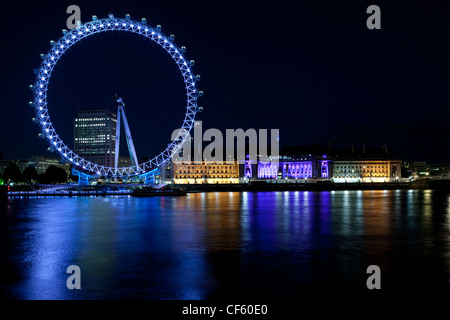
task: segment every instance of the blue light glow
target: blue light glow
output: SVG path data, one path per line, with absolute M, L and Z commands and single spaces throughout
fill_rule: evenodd
M 94 30 L 102 27 L 101 31 L 128 31 L 142 35 L 155 42 L 163 48 L 172 58 L 176 63 L 181 73 L 185 83 L 187 103 L 185 117 L 178 135 L 175 139 L 184 142 L 188 136 L 186 133 L 192 129 L 195 119 L 195 115 L 198 110 L 196 99 L 192 99 L 196 94 L 195 82 L 191 81 L 195 78 L 191 73 L 191 69 L 185 67 L 188 65 L 183 55 L 180 55 L 178 49 L 173 42 L 173 37 L 169 39 L 153 29 L 146 26 L 145 21 L 141 23 L 136 21 L 129 22 L 109 16 L 109 19 L 102 19 L 102 22 L 97 19 L 87 23 L 82 28 L 64 32 L 64 36 L 54 43 L 53 48 L 59 48 L 64 50 L 50 50 L 46 55 L 42 55 L 43 62 L 37 74 L 41 74 L 33 87 L 45 88 L 50 80 L 50 76 L 61 54 L 79 41 L 90 35 L 95 34 Z M 171 150 L 169 147 L 149 161 L 119 171 L 111 167 L 102 168 L 101 173 L 108 176 L 131 176 L 148 172 L 169 160 L 174 150 Z M 34 101 L 35 105 L 40 104 L 39 109 L 35 109 L 36 112 L 48 109 L 46 91 L 42 91 L 37 93 Z M 76 164 L 83 163 L 87 171 L 98 173 L 98 165 L 88 162 L 74 154 L 74 158 L 80 159 Z M 56 151 L 61 153 L 63 149 L 67 157 L 67 151 L 74 153 L 60 140 L 51 142 L 57 143 L 59 147 Z M 44 114 L 38 113 L 37 115 L 44 119 Z M 53 128 L 49 128 L 55 134 L 55 140 L 57 136 Z M 48 128 L 41 128 L 43 132 L 48 131 Z M 49 118 L 48 114 L 45 114 L 45 118 Z M 144 29 L 146 33 L 139 32 Z M 147 32 L 151 33 L 151 37 Z M 157 35 L 156 40 L 154 35 Z

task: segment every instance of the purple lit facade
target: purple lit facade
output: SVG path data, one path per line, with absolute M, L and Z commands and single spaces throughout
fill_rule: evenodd
M 244 177 L 249 179 L 252 178 L 252 171 L 253 173 L 252 165 L 249 160 L 246 160 L 245 162 L 244 169 L 245 173 L 244 171 Z
M 331 165 L 331 161 L 327 159 L 327 155 L 316 155 L 308 154 L 310 155 L 296 156 L 281 156 L 277 158 L 278 162 L 264 162 L 258 161 L 257 168 L 257 178 L 260 179 L 326 179 L 330 178 Z M 245 177 L 249 178 L 248 172 L 246 169 Z

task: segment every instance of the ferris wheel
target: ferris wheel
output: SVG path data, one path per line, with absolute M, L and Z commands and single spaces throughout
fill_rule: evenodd
M 140 21 L 132 20 L 128 13 L 125 18 L 116 18 L 113 14 L 109 14 L 108 18 L 99 19 L 94 15 L 92 21 L 83 24 L 78 23 L 77 28 L 68 31 L 63 29 L 63 36 L 57 41 L 51 41 L 52 48 L 45 54 L 41 54 L 42 62 L 36 72 L 36 77 L 34 85 L 30 85 L 30 89 L 34 92 L 33 99 L 29 104 L 34 110 L 36 114 L 34 122 L 38 123 L 41 130 L 39 136 L 48 141 L 50 148 L 59 154 L 63 160 L 68 162 L 77 170 L 95 178 L 101 176 L 114 178 L 138 176 L 150 173 L 166 162 L 175 154 L 179 152 L 195 123 L 195 115 L 203 109 L 197 105 L 197 98 L 202 96 L 203 92 L 197 90 L 196 84 L 200 79 L 199 75 L 195 76 L 192 71 L 194 61 L 186 59 L 184 46 L 180 48 L 175 44 L 173 35 L 167 36 L 161 32 L 161 26 L 153 27 L 149 26 L 144 18 Z M 152 41 L 165 50 L 176 64 L 181 73 L 186 91 L 186 113 L 176 136 L 163 151 L 146 162 L 138 163 L 135 154 L 133 146 L 134 160 L 130 167 L 117 167 L 117 159 L 114 166 L 106 166 L 92 162 L 77 154 L 61 139 L 54 127 L 50 117 L 48 101 L 48 88 L 53 70 L 60 59 L 70 48 L 80 41 L 92 35 L 110 31 L 125 31 L 140 35 Z

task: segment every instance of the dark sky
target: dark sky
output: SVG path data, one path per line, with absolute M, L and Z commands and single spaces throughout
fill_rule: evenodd
M 187 46 L 186 58 L 195 60 L 194 73 L 203 76 L 198 88 L 206 93 L 198 102 L 206 109 L 199 119 L 203 121 L 203 128 L 234 129 L 280 129 L 280 143 L 284 146 L 332 143 L 334 147 L 350 147 L 352 142 L 376 148 L 387 142 L 390 148 L 403 159 L 434 162 L 450 162 L 450 105 L 449 101 L 450 83 L 449 7 L 445 2 L 383 1 L 280 1 L 64 1 L 2 4 L 2 70 L 1 74 L 2 108 L 0 151 L 9 159 L 48 154 L 46 141 L 37 138 L 38 126 L 29 122 L 35 113 L 26 105 L 33 97 L 27 87 L 34 82 L 33 69 L 40 65 L 39 54 L 49 51 L 49 41 L 59 39 L 67 21 L 66 7 L 72 4 L 80 5 L 82 22 L 90 21 L 93 14 L 103 19 L 111 11 L 119 18 L 128 13 L 136 20 L 146 17 L 151 26 L 162 25 L 164 34 L 175 34 L 177 46 Z M 181 124 L 184 115 L 183 88 L 174 63 L 147 39 L 107 34 L 97 39 L 82 41 L 59 62 L 49 89 L 49 104 L 50 114 L 59 134 L 71 145 L 71 121 L 78 107 L 111 107 L 111 96 L 116 90 L 124 97 L 138 156 L 155 153 L 170 141 L 170 132 Z M 381 30 L 367 30 L 366 25 L 366 7 L 375 3 L 381 7 Z

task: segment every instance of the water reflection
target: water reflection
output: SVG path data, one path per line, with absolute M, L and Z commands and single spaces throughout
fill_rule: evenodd
M 2 295 L 9 298 L 36 299 L 111 299 L 121 298 L 166 299 L 199 299 L 233 297 L 291 297 L 306 293 L 314 287 L 342 287 L 363 288 L 365 284 L 367 265 L 378 264 L 383 272 L 383 283 L 386 290 L 404 287 L 410 283 L 411 279 L 434 286 L 448 286 L 450 277 L 450 197 L 448 193 L 425 190 L 370 191 L 199 193 L 191 193 L 187 197 L 137 198 L 130 197 L 80 198 L 3 199 L 1 205 L 1 269 L 7 276 L 2 282 Z M 65 287 L 66 269 L 69 264 L 79 265 L 82 271 L 82 290 L 72 292 Z

